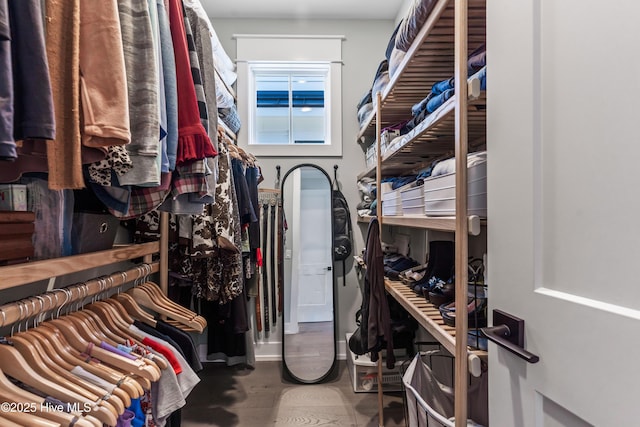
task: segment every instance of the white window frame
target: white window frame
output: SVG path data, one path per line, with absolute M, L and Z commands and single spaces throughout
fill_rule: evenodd
M 275 157 L 300 156 L 304 157 L 315 156 L 334 156 L 338 157 L 342 155 L 342 135 L 341 70 L 342 66 L 341 47 L 344 36 L 273 35 L 245 35 L 241 34 L 232 36 L 237 40 L 237 63 L 238 81 L 237 86 L 239 118 L 247 130 L 238 134 L 238 144 L 257 156 Z M 329 64 L 325 94 L 325 107 L 327 124 L 324 144 L 262 144 L 252 143 L 251 139 L 254 134 L 251 109 L 255 107 L 255 91 L 253 85 L 253 67 L 263 68 L 269 65 L 276 67 L 291 63 L 294 69 L 308 67 L 314 64 Z

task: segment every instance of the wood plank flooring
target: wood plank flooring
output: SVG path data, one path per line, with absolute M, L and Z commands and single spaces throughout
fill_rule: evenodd
M 303 426 L 333 426 L 378 427 L 377 398 L 376 393 L 354 393 L 345 362 L 340 360 L 336 378 L 322 384 L 314 385 L 300 385 L 287 382 L 282 379 L 281 362 L 257 362 L 254 370 L 240 367 L 228 367 L 223 364 L 206 364 L 205 369 L 199 374 L 202 380 L 190 395 L 182 412 L 182 427 L 218 426 L 222 427 Z M 394 427 L 405 426 L 402 398 L 401 393 L 385 393 L 384 426 Z

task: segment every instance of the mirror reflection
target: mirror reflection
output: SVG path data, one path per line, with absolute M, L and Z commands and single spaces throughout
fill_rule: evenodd
M 283 204 L 288 226 L 284 236 L 284 315 L 283 358 L 285 370 L 297 380 L 303 382 L 318 382 L 329 374 L 334 365 L 336 356 L 334 306 L 334 276 L 332 266 L 332 242 L 331 183 L 327 174 L 321 169 L 313 165 L 302 165 L 291 170 L 285 175 L 282 185 Z

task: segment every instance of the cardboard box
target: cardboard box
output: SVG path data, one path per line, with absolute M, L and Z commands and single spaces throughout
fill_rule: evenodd
M 0 187 L 0 211 L 27 211 L 27 186 L 19 184 L 2 184 Z

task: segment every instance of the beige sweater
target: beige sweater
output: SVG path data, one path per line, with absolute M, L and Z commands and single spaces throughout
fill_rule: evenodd
M 81 0 L 80 15 L 80 91 L 83 117 L 82 142 L 86 147 L 103 147 L 128 144 L 131 140 L 125 64 L 117 0 Z

